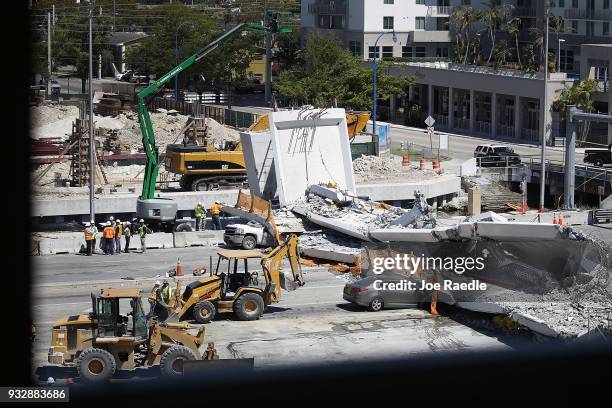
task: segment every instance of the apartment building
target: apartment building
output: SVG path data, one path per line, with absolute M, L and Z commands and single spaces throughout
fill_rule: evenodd
M 484 1 L 468 0 L 302 0 L 301 25 L 305 37 L 313 33 L 337 35 L 347 49 L 364 59 L 370 59 L 378 52 L 377 56 L 384 58 L 394 57 L 415 58 L 446 58 L 450 57 L 451 33 L 449 29 L 449 14 L 454 7 L 471 3 L 478 7 Z M 391 35 L 385 35 L 379 39 L 376 49 L 374 45 L 382 32 L 396 32 L 396 43 Z

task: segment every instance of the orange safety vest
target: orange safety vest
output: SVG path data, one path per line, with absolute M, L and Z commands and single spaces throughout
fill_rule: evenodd
M 119 238 L 120 237 L 123 235 L 123 224 L 118 224 L 116 234 Z
M 89 227 L 84 228 L 85 240 L 93 240 L 94 238 L 94 237 L 90 230 L 89 231 Z
M 114 238 L 115 234 L 114 228 L 112 226 L 108 226 L 103 229 L 103 237 L 106 238 Z
M 222 206 L 223 205 L 217 204 L 216 203 L 212 205 L 211 210 L 211 214 L 214 215 L 218 215 L 220 213 Z

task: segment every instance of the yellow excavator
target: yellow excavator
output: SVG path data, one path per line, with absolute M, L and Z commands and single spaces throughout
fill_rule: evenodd
M 188 143 L 186 139 L 182 144 L 171 144 L 167 146 L 164 161 L 165 170 L 175 174 L 181 175 L 180 186 L 182 190 L 191 191 L 208 191 L 215 190 L 248 188 L 248 183 L 242 147 L 241 143 L 229 141 L 222 147 L 215 146 L 206 142 L 202 143 L 193 140 Z M 349 141 L 353 141 L 356 135 L 363 132 L 370 117 L 370 112 L 346 112 Z M 262 115 L 246 130 L 255 132 L 269 129 L 268 114 Z
M 260 318 L 268 305 L 279 302 L 281 297 L 281 288 L 289 291 L 293 291 L 304 285 L 304 281 L 299 258 L 298 243 L 298 237 L 294 234 L 290 234 L 281 244 L 265 254 L 256 250 L 218 250 L 218 260 L 215 272 L 210 271 L 210 276 L 204 277 L 187 285 L 183 293 L 180 293 L 180 281 L 178 282 L 171 301 L 173 311 L 168 320 L 179 320 L 191 315 L 198 323 L 209 323 L 217 313 L 233 313 L 240 320 L 256 320 Z M 248 265 L 248 259 L 259 259 L 264 282 L 259 280 L 259 272 L 249 272 Z M 282 261 L 287 256 L 291 267 L 291 276 L 286 275 L 282 270 Z M 244 264 L 243 270 L 238 270 L 239 262 Z M 227 268 L 221 267 L 227 261 Z
M 108 288 L 101 290 L 99 294 L 91 293 L 93 312 L 86 315 L 78 315 L 70 316 L 53 323 L 51 343 L 48 354 L 48 363 L 76 367 L 80 377 L 86 382 L 102 382 L 111 379 L 117 370 L 132 370 L 138 367 L 147 367 L 159 365 L 162 374 L 171 377 L 177 377 L 183 375 L 183 362 L 197 360 L 215 360 L 219 357 L 211 342 L 203 354 L 199 349 L 204 344 L 205 330 L 202 325 L 195 336 L 187 332 L 194 326 L 184 323 L 159 322 L 154 318 L 147 321 L 142 304 L 140 289 Z

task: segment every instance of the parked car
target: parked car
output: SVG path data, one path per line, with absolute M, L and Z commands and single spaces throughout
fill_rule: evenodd
M 501 166 L 501 167 L 517 165 L 521 163 L 521 159 L 519 155 L 514 152 L 513 149 L 507 146 L 499 145 L 480 145 L 475 149 L 474 156 L 477 160 L 477 164 L 481 167 Z
M 227 245 L 235 247 L 241 247 L 245 249 L 252 249 L 258 246 L 268 246 L 272 244 L 272 237 L 265 230 L 264 226 L 256 221 L 250 221 L 246 224 L 231 224 L 226 226 L 224 234 L 224 241 Z
M 393 284 L 397 285 L 409 278 L 402 275 L 387 272 L 383 274 L 370 276 L 345 285 L 343 292 L 343 299 L 355 304 L 368 308 L 371 311 L 377 312 L 385 308 L 402 308 L 417 307 L 419 304 L 426 303 L 431 301 L 431 291 L 420 290 L 396 289 L 390 290 L 388 286 L 384 288 L 386 290 L 381 289 L 381 283 Z M 454 303 L 452 296 L 448 292 L 438 291 L 438 301 L 450 304 Z M 417 281 L 417 286 L 421 285 Z
M 609 148 L 603 148 L 585 149 L 585 155 L 583 161 L 588 164 L 592 164 L 596 166 L 601 167 L 608 164 L 612 164 L 612 144 L 607 146 Z

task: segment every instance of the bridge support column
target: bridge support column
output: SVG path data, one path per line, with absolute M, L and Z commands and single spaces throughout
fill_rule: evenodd
M 576 134 L 576 124 L 570 114 L 570 110 L 575 106 L 567 106 L 566 110 L 567 120 L 566 119 L 567 127 L 565 147 L 564 180 L 564 202 L 563 207 L 566 209 L 574 209 L 575 178 L 575 156 Z

